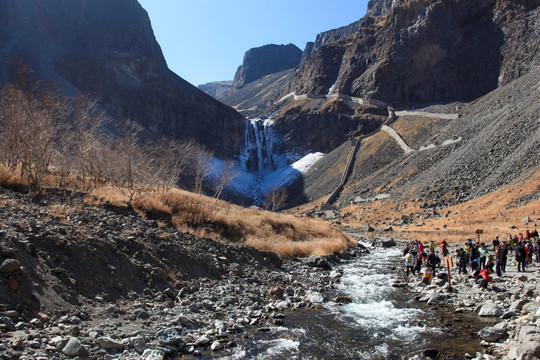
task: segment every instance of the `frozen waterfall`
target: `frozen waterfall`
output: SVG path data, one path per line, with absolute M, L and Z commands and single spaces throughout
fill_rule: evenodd
M 273 128 L 273 124 L 271 119 L 250 119 L 246 121 L 246 127 L 244 139 L 244 146 L 239 157 L 241 163 L 246 171 L 256 174 L 261 175 L 269 173 L 277 169 L 287 165 L 287 156 L 282 153 L 282 140 Z

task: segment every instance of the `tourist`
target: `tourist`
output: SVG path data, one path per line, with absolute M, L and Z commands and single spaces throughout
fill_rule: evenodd
M 431 268 L 433 276 L 435 276 L 436 270 L 435 270 L 437 266 L 440 262 L 440 258 L 439 260 L 437 256 L 436 257 L 435 250 L 431 248 L 430 253 L 427 258 L 427 266 Z
M 422 282 L 427 285 L 428 285 L 431 283 L 433 276 L 433 272 L 431 267 L 429 266 L 425 266 L 424 269 L 422 278 Z
M 414 264 L 414 257 L 412 253 L 412 250 L 408 250 L 410 251 L 405 255 L 405 261 L 406 273 L 407 279 L 409 276 L 409 271 L 412 271 L 413 275 L 415 275 L 413 264 Z
M 470 258 L 471 270 L 473 273 L 477 269 L 479 264 L 478 261 L 479 259 L 477 243 L 470 247 Z
M 517 271 L 520 272 L 522 271 L 525 272 L 526 251 L 522 243 L 518 242 L 514 249 L 515 251 L 515 259 L 517 263 Z
M 439 246 L 441 249 L 441 250 L 443 257 L 446 257 L 448 254 L 448 244 L 446 240 L 447 239 L 443 239 L 439 245 Z
M 414 271 L 418 271 L 418 274 L 422 273 L 421 272 L 422 263 L 423 261 L 427 256 L 424 252 L 421 252 L 415 259 L 414 265 L 414 269 L 413 273 L 414 275 Z
M 506 272 L 507 257 L 508 255 L 509 250 L 508 243 L 505 241 L 504 240 L 501 246 L 501 270 L 502 272 Z
M 536 260 L 536 264 L 539 265 L 540 265 L 540 238 L 536 237 L 536 239 L 534 247 L 534 251 Z
M 509 252 L 513 252 L 514 250 L 515 245 L 515 241 L 513 237 L 510 234 L 508 237 L 508 246 Z
M 492 273 L 492 268 L 487 268 L 482 270 L 478 269 L 473 275 L 477 284 L 478 284 L 480 288 L 484 289 L 488 289 L 487 288 L 488 283 L 493 281 L 489 275 Z
M 460 248 L 456 250 L 456 256 L 458 260 L 458 274 L 462 274 L 466 275 L 467 273 L 466 266 L 468 263 L 468 255 L 464 249 Z
M 486 267 L 486 263 L 488 252 L 486 247 L 484 243 L 481 243 L 479 249 L 478 247 L 479 267 L 481 269 L 485 269 Z
M 503 252 L 502 246 L 497 246 L 495 249 L 495 269 L 497 276 L 501 277 L 502 275 Z

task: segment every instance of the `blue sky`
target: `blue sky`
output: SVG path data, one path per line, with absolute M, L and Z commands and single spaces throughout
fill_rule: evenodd
M 170 69 L 186 80 L 195 85 L 222 80 L 232 80 L 238 66 L 241 65 L 244 54 L 249 49 L 269 44 L 294 44 L 303 50 L 307 41 L 314 41 L 318 33 L 346 25 L 358 20 L 365 15 L 368 0 L 186 0 L 138 0 L 149 14 L 155 36 L 161 47 Z

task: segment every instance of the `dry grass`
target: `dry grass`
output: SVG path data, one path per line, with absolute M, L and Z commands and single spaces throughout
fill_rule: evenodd
M 243 243 L 264 250 L 273 251 L 281 257 L 296 256 L 317 256 L 343 251 L 353 244 L 344 234 L 330 224 L 321 220 L 296 217 L 292 215 L 274 213 L 255 208 L 248 209 L 211 198 L 180 190 L 175 190 L 170 192 L 150 194 L 133 202 L 133 208 L 143 216 L 156 219 L 166 219 L 179 230 L 198 236 L 215 238 L 224 241 Z M 98 198 L 100 202 L 107 201 L 121 205 L 122 197 L 114 193 L 112 189 L 102 189 L 93 197 L 95 205 Z
M 463 242 L 467 237 L 476 238 L 476 229 L 483 229 L 481 240 L 489 241 L 495 237 L 506 238 L 511 234 L 524 233 L 526 229 L 536 228 L 540 222 L 540 200 L 534 200 L 525 205 L 517 207 L 513 205 L 514 201 L 529 194 L 537 193 L 540 189 L 540 169 L 523 176 L 521 180 L 513 184 L 505 186 L 494 192 L 470 201 L 440 210 L 441 217 L 422 220 L 415 218 L 412 224 L 403 227 L 395 226 L 393 236 L 409 239 L 416 239 L 424 241 L 434 240 L 438 242 L 444 239 L 451 242 Z M 405 198 L 397 201 L 387 200 L 347 207 L 342 212 L 349 212 L 355 215 L 347 220 L 347 225 L 358 226 L 368 223 L 373 224 L 377 223 L 384 227 L 394 219 L 399 218 L 403 215 L 416 214 L 423 212 L 420 203 L 410 202 Z M 524 216 L 528 216 L 533 220 L 529 223 L 523 222 Z

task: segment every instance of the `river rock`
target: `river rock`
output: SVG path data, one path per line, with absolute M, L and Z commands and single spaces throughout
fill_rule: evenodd
M 269 290 L 268 289 L 267 295 L 271 297 L 280 298 L 282 298 L 284 294 L 284 289 L 280 287 L 274 287 Z
M 381 246 L 384 248 L 389 248 L 394 247 L 397 245 L 394 239 L 392 238 L 384 238 L 382 239 L 381 240 Z
M 527 314 L 533 314 L 537 312 L 540 307 L 540 302 L 530 302 L 526 304 L 525 304 L 522 309 L 522 313 Z
M 146 341 L 144 337 L 140 336 L 132 339 L 132 345 L 135 350 L 139 353 L 143 353 L 145 351 L 146 345 Z
M 226 347 L 226 342 L 221 342 L 216 340 L 216 341 L 213 342 L 210 348 L 211 348 L 212 351 L 216 351 L 222 349 Z
M 435 294 L 431 295 L 427 302 L 428 305 L 436 304 L 440 304 L 445 302 L 447 298 L 447 296 L 443 294 Z
M 523 306 L 529 302 L 529 300 L 525 299 L 519 299 L 512 302 L 510 307 L 510 311 L 513 311 L 518 312 L 522 310 Z
M 146 349 L 142 355 L 142 359 L 147 360 L 163 360 L 165 356 L 165 352 L 163 350 L 157 349 Z
M 0 273 L 10 273 L 19 270 L 21 267 L 21 263 L 16 259 L 5 259 L 0 266 Z
M 510 360 L 519 359 L 519 360 L 526 359 L 540 359 L 540 336 L 534 335 L 529 338 L 521 341 L 513 348 L 507 353 L 506 359 Z
M 70 337 L 66 345 L 63 347 L 62 352 L 64 355 L 72 357 L 86 355 L 88 352 L 84 345 L 76 338 L 74 337 Z
M 108 337 L 101 337 L 97 339 L 97 341 L 101 347 L 102 348 L 106 350 L 115 349 L 119 350 L 123 349 L 124 345 L 120 342 Z
M 182 338 L 182 329 L 177 327 L 171 327 L 173 328 L 168 328 L 157 332 L 156 337 L 161 346 L 172 345 L 183 347 L 184 342 Z
M 479 337 L 486 341 L 491 342 L 496 342 L 508 336 L 506 329 L 502 328 L 490 327 L 486 327 L 481 330 L 478 332 Z
M 204 335 L 200 337 L 195 341 L 195 345 L 204 347 L 209 345 L 212 341 L 208 336 Z
M 503 313 L 501 309 L 494 303 L 490 301 L 484 303 L 480 309 L 478 315 L 481 316 L 501 316 Z

